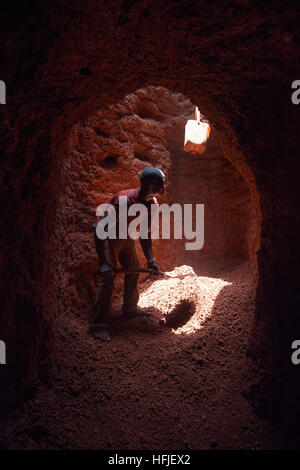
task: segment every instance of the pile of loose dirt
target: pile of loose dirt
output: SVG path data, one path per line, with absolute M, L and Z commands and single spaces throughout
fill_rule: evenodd
M 269 423 L 257 418 L 248 402 L 243 396 L 244 377 L 247 370 L 246 355 L 248 338 L 253 323 L 255 294 L 255 286 L 248 265 L 244 264 L 220 278 L 193 276 L 180 279 L 147 279 L 141 286 L 140 305 L 149 307 L 151 313 L 145 318 L 124 320 L 119 316 L 120 300 L 113 307 L 111 321 L 111 343 L 103 343 L 87 334 L 87 321 L 82 317 L 64 316 L 58 319 L 57 333 L 58 337 L 57 371 L 51 388 L 41 388 L 32 399 L 6 418 L 6 422 L 2 427 L 1 446 L 10 449 L 211 449 L 259 449 L 280 448 L 282 443 Z M 173 273 L 189 273 L 191 268 L 182 266 Z M 162 316 L 166 321 L 166 326 L 160 323 Z

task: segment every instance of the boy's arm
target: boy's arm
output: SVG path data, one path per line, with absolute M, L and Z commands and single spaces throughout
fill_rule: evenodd
M 154 270 L 160 273 L 160 269 L 154 257 L 152 247 L 151 229 L 152 221 L 152 217 L 155 216 L 158 206 L 156 199 L 155 198 L 155 202 L 151 204 L 151 208 L 149 213 L 149 209 L 148 207 L 148 214 L 149 214 L 148 221 L 148 237 L 146 238 L 141 238 L 140 236 L 140 243 L 144 254 L 147 260 L 147 267 Z
M 109 261 L 106 256 L 107 250 L 109 250 L 109 248 L 108 239 L 102 239 L 97 236 L 97 225 L 103 218 L 107 216 L 107 212 L 105 212 L 102 217 L 100 217 L 96 225 L 94 235 L 94 240 L 96 251 L 98 256 L 99 264 L 99 270 L 101 274 L 104 274 L 105 278 L 109 279 L 113 276 L 114 272 L 113 267 L 109 262 Z
M 144 254 L 148 263 L 156 262 L 155 261 L 155 259 L 153 255 L 152 246 L 151 234 L 149 232 L 149 238 L 146 239 L 140 238 L 140 243 Z
M 154 217 L 157 212 L 158 208 L 158 204 L 155 198 L 154 199 L 154 200 L 150 207 L 150 210 L 148 207 L 148 215 L 149 213 L 148 222 L 148 237 L 146 238 L 140 238 L 140 243 L 144 254 L 147 260 L 147 267 L 154 270 L 158 272 L 160 272 L 160 268 L 157 264 L 153 254 L 152 246 L 151 229 L 152 221 L 152 217 Z
M 154 270 L 160 273 L 160 269 L 156 262 L 156 261 L 153 255 L 152 246 L 151 232 L 148 233 L 149 237 L 146 239 L 140 238 L 140 243 L 144 254 L 147 260 L 147 267 Z

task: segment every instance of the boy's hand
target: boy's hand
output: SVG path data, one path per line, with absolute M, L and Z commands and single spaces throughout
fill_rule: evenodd
M 148 261 L 147 266 L 149 269 L 153 269 L 155 271 L 159 273 L 161 272 L 159 267 L 155 260 L 151 260 L 153 261 Z
M 114 271 L 112 267 L 112 266 L 107 263 L 103 263 L 100 267 L 100 272 L 104 277 L 107 281 L 108 280 L 112 279 L 114 275 Z

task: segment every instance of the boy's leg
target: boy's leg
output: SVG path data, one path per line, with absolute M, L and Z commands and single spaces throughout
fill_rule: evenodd
M 104 275 L 101 274 L 94 305 L 94 315 L 90 323 L 90 332 L 95 333 L 101 329 L 108 329 L 108 320 L 110 312 L 111 298 L 113 289 L 114 281 L 114 276 L 110 279 L 106 279 Z M 105 258 L 112 266 L 116 266 L 116 259 L 118 252 L 118 245 L 111 240 L 106 240 L 105 251 Z
M 131 274 L 125 274 L 124 281 L 124 290 L 123 305 L 122 309 L 123 313 L 135 312 L 139 298 L 138 282 L 139 276 L 138 272 Z M 139 262 L 139 258 L 136 249 L 135 241 L 129 238 L 125 242 L 119 254 L 119 258 L 121 266 L 125 268 L 134 268 L 140 266 Z

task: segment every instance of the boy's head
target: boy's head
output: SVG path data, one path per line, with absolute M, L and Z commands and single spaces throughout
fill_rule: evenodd
M 143 199 L 147 201 L 152 198 L 156 194 L 161 195 L 165 192 L 166 188 L 165 183 L 165 176 L 163 172 L 159 169 L 155 167 L 147 167 L 141 172 L 140 177 L 141 188 Z

